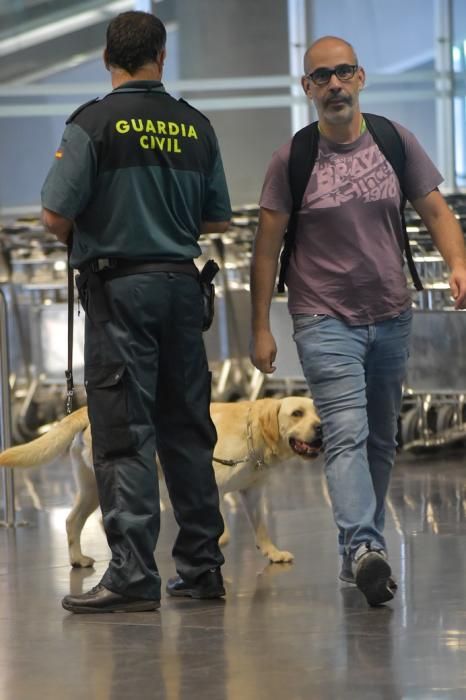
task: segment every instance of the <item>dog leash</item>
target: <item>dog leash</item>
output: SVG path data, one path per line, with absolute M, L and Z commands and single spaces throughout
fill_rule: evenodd
M 73 369 L 72 371 L 73 359 L 73 323 L 74 301 L 74 275 L 70 260 L 72 244 L 72 234 L 71 232 L 67 242 L 67 269 L 68 291 L 68 365 L 65 374 L 67 387 L 66 408 L 66 414 L 70 414 L 72 409 L 74 390 Z
M 249 451 L 246 457 L 236 460 L 229 460 L 213 457 L 213 461 L 224 465 L 233 467 L 241 463 L 245 463 L 254 460 L 254 468 L 257 470 L 264 468 L 266 464 L 263 458 L 255 452 L 253 442 L 251 414 L 252 408 L 251 406 L 248 411 L 246 431 L 247 439 L 247 446 Z

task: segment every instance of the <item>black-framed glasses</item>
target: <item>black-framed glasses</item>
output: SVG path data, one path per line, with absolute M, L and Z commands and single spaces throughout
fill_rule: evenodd
M 359 66 L 357 64 L 353 65 L 349 64 L 339 64 L 333 69 L 322 67 L 323 68 L 318 68 L 304 77 L 313 81 L 316 85 L 321 86 L 326 85 L 331 79 L 332 75 L 336 75 L 337 78 L 342 81 L 348 81 L 353 78 Z

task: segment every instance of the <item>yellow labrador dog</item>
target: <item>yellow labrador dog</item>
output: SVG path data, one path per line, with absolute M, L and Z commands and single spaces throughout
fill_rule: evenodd
M 272 562 L 292 562 L 293 553 L 281 551 L 272 543 L 267 528 L 263 497 L 263 486 L 270 469 L 296 455 L 314 460 L 322 450 L 320 421 L 310 398 L 293 396 L 280 399 L 263 399 L 233 403 L 211 403 L 211 415 L 219 435 L 214 454 L 214 469 L 221 499 L 226 492 L 239 492 L 255 534 L 256 547 Z M 66 521 L 70 562 L 73 567 L 90 567 L 95 561 L 82 553 L 80 541 L 81 532 L 88 517 L 98 506 L 98 496 L 93 467 L 91 437 L 87 408 L 83 407 L 62 419 L 44 435 L 29 443 L 9 448 L 0 454 L 0 466 L 16 468 L 46 465 L 69 450 L 71 460 L 78 489 L 75 503 Z M 227 528 L 219 543 L 224 545 L 230 540 Z

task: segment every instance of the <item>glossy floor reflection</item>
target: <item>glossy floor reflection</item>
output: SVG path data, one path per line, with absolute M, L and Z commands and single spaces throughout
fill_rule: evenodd
M 17 480 L 17 506 L 30 525 L 12 530 L 0 529 L 0 700 L 60 699 L 121 700 L 125 699 L 204 700 L 337 700 L 349 698 L 363 700 L 466 698 L 466 465 L 460 450 L 447 456 L 399 457 L 390 494 L 387 531 L 391 560 L 400 585 L 396 601 L 382 609 L 369 609 L 359 591 L 339 584 L 334 528 L 320 467 L 293 463 L 272 474 L 269 487 L 270 519 L 278 545 L 295 553 L 294 565 L 269 565 L 255 549 L 251 531 L 241 511 L 228 510 L 233 542 L 225 549 L 227 561 L 224 571 L 228 593 L 226 601 L 198 602 L 163 598 L 160 613 L 71 616 L 60 608 L 60 598 L 71 589 L 75 593 L 95 585 L 106 566 L 107 550 L 97 515 L 91 518 L 83 535 L 83 550 L 97 559 L 95 569 L 71 571 L 68 565 L 64 526 L 73 488 L 67 464 L 59 464 Z M 164 512 L 157 560 L 164 580 L 173 573 L 170 551 L 176 527 L 170 510 Z

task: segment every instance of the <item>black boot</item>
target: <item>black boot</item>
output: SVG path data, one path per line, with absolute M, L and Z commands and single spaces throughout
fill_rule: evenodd
M 197 599 L 211 599 L 223 597 L 225 594 L 222 575 L 219 568 L 215 568 L 209 570 L 204 573 L 193 583 L 187 583 L 179 576 L 169 579 L 166 588 L 167 593 L 171 596 L 176 597 L 189 597 Z

